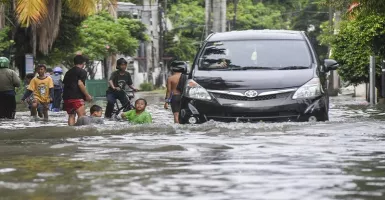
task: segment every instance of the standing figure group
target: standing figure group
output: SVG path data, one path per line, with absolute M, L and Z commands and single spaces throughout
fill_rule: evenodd
M 93 99 L 87 90 L 85 84 L 87 77 L 87 73 L 84 68 L 88 59 L 82 55 L 76 55 L 74 58 L 74 66 L 65 73 L 64 79 L 62 79 L 63 70 L 59 66 L 52 70 L 48 69 L 43 63 L 36 66 L 37 77 L 32 73 L 26 75 L 25 80 L 26 90 L 21 99 L 22 103 L 27 103 L 33 119 L 43 118 L 46 122 L 48 119 L 48 112 L 51 104 L 51 110 L 55 112 L 59 111 L 63 100 L 64 104 L 63 106 L 68 115 L 68 125 L 72 126 L 75 125 L 100 124 L 104 123 L 101 118 L 103 110 L 101 106 L 95 105 L 91 106 L 90 112 L 91 116 L 86 116 L 85 102 L 91 102 Z M 15 88 L 20 87 L 21 82 L 17 74 L 9 68 L 10 61 L 4 57 L 0 57 L 0 118 L 14 119 L 16 111 L 16 92 Z M 126 71 L 128 62 L 123 58 L 117 59 L 117 70 L 112 73 L 108 82 L 108 90 L 106 91 L 107 103 L 105 114 L 105 118 L 111 118 L 117 99 L 123 105 L 130 103 L 124 91 L 128 86 L 135 92 L 139 91 L 133 85 L 130 73 Z M 179 124 L 179 114 L 181 107 L 181 97 L 186 79 L 187 64 L 183 63 L 174 62 L 171 67 L 172 74 L 167 81 L 166 101 L 164 106 L 167 110 L 170 103 L 174 118 L 174 122 Z M 146 111 L 147 101 L 142 98 L 138 98 L 131 110 L 126 110 L 118 116 L 134 124 L 152 123 L 152 118 L 150 113 Z

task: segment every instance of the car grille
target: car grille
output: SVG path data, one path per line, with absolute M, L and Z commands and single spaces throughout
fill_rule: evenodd
M 281 99 L 289 97 L 291 94 L 289 91 L 288 93 L 284 93 L 268 95 L 254 97 L 250 98 L 245 96 L 241 96 L 226 94 L 213 93 L 213 95 L 217 98 L 232 100 L 241 101 L 260 101 L 276 99 Z

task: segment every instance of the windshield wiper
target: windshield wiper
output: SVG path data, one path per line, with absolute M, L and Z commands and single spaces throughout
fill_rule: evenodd
M 281 68 L 277 69 L 279 70 L 290 70 L 295 69 L 293 70 L 298 69 L 309 69 L 309 67 L 305 66 L 289 66 Z

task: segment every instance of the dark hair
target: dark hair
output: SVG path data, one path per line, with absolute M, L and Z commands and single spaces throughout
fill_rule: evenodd
M 35 77 L 35 74 L 33 73 L 30 73 L 26 74 L 25 78 L 27 79 L 31 79 Z
M 97 112 L 102 111 L 102 107 L 97 105 L 93 105 L 90 109 L 90 113 L 93 114 L 95 112 Z
M 124 64 L 128 65 L 127 64 L 127 61 L 123 58 L 121 58 L 117 60 L 117 62 L 116 69 L 120 70 L 120 66 Z
M 144 101 L 145 105 L 146 106 L 147 106 L 147 102 L 144 98 L 140 98 L 135 101 L 135 106 L 137 103 L 137 102 L 141 100 Z
M 85 62 L 89 61 L 88 60 L 85 56 L 81 55 L 76 55 L 74 58 L 74 63 L 75 65 L 82 64 Z
M 47 71 L 47 69 L 46 65 L 42 64 L 38 64 L 36 67 L 36 69 L 43 68 L 45 68 Z

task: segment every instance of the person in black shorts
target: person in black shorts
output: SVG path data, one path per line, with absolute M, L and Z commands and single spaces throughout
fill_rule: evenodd
M 111 118 L 112 116 L 113 109 L 117 99 L 121 102 L 122 105 L 125 105 L 129 100 L 126 96 L 123 90 L 125 90 L 126 85 L 131 88 L 134 92 L 135 92 L 139 91 L 133 86 L 133 84 L 130 73 L 126 71 L 127 67 L 127 61 L 123 58 L 121 58 L 117 60 L 117 70 L 113 72 L 112 73 L 109 80 L 109 86 L 107 91 L 106 92 L 107 100 L 107 104 L 105 112 L 105 118 Z
M 171 104 L 171 109 L 173 113 L 174 117 L 174 123 L 179 123 L 179 114 L 181 107 L 181 96 L 183 92 L 184 83 L 186 79 L 184 74 L 187 70 L 187 66 L 185 62 L 173 62 L 171 65 L 171 70 L 173 74 L 167 79 L 167 88 L 164 107 L 166 109 L 168 109 L 168 105 Z

